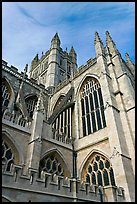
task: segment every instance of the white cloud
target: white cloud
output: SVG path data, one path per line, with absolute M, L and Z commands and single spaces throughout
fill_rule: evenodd
M 97 30 L 103 42 L 105 43 L 105 33 L 107 29 L 109 31 L 117 46 L 123 54 L 129 50 L 129 54 L 134 55 L 134 41 L 133 37 L 135 32 L 134 23 L 134 17 L 135 13 L 134 8 L 135 6 L 133 2 L 69 2 L 2 2 L 2 57 L 10 63 L 16 66 L 22 71 L 27 62 L 30 66 L 31 61 L 37 52 L 41 55 L 42 51 L 47 51 L 50 47 L 51 40 L 55 33 L 58 32 L 61 40 L 61 45 L 64 50 L 68 46 L 68 52 L 72 45 L 73 45 L 76 51 L 79 65 L 83 64 L 91 57 L 95 57 L 94 42 L 94 34 Z

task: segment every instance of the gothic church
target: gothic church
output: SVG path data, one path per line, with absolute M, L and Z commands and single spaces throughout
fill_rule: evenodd
M 123 59 L 108 31 L 106 31 L 106 45 L 103 44 L 97 32 L 95 34 L 94 47 L 95 45 L 96 56 L 90 59 L 83 65 L 78 68 L 77 61 L 77 55 L 73 47 L 71 49 L 69 53 L 61 48 L 61 42 L 57 32 L 52 39 L 50 49 L 39 57 L 37 54 L 32 61 L 29 71 L 27 63 L 23 72 L 19 73 L 18 69 L 13 66 L 9 67 L 7 62 L 2 59 L 2 201 L 5 202 L 105 202 L 128 202 L 135 201 L 135 104 L 135 66 L 126 52 L 126 60 Z

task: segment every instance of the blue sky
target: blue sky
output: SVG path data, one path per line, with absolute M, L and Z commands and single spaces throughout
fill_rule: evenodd
M 73 46 L 77 54 L 78 67 L 85 63 L 88 59 L 95 56 L 94 39 L 96 30 L 97 31 L 105 46 L 106 36 L 105 32 L 108 30 L 111 36 L 122 56 L 125 60 L 125 53 L 128 52 L 132 61 L 135 62 L 135 2 L 2 2 L 2 59 L 8 62 L 9 66 L 12 65 L 18 68 L 22 72 L 26 64 L 31 65 L 31 61 L 38 52 L 40 58 L 42 52 L 46 52 L 50 47 L 52 38 L 57 31 L 61 41 L 61 46 L 65 51 L 66 47 L 69 53 L 71 46 Z

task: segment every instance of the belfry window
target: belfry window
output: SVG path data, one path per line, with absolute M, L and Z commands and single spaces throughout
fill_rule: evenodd
M 105 127 L 106 127 L 106 123 L 104 111 L 104 106 L 103 101 L 100 84 L 99 83 L 95 78 L 88 77 L 84 82 L 82 86 L 80 94 L 81 94 L 81 104 L 82 120 L 83 132 L 83 136 L 86 136 L 95 132 Z
M 93 159 L 88 159 L 88 163 L 84 169 L 82 173 L 82 177 L 83 177 L 85 181 L 91 184 L 99 185 L 104 186 L 110 185 L 114 186 L 116 185 L 115 182 L 114 175 L 111 163 L 108 160 L 108 159 L 101 155 L 97 154 L 95 154 L 95 156 L 91 158 Z

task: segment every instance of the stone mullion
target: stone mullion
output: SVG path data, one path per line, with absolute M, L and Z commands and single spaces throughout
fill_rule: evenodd
M 97 90 L 97 97 L 99 106 L 98 110 L 99 108 L 101 122 L 101 126 L 103 129 L 103 121 L 102 116 L 101 109 L 102 105 L 101 107 L 100 102 L 98 91 L 98 88 Z
M 64 134 L 65 124 L 65 111 L 63 111 L 62 115 L 63 113 L 63 132 Z
M 59 114 L 60 119 L 59 122 L 59 134 L 63 134 L 61 132 L 61 114 Z
M 84 116 L 85 118 L 85 128 L 86 132 L 85 130 L 86 134 L 85 136 L 88 135 L 87 123 L 86 110 L 86 104 L 85 97 L 83 98 L 84 100 L 83 99 L 84 103 L 84 108 L 85 112 L 84 110 L 85 114 Z
M 96 122 L 95 121 L 96 130 L 97 132 L 98 128 L 98 125 L 96 113 L 95 103 L 94 96 L 94 90 L 93 92 L 93 98 L 92 96 L 93 101 L 94 111 L 93 111 L 95 116 L 95 120 Z
M 68 139 L 68 108 L 66 111 L 66 135 Z
M 88 101 L 89 111 L 88 115 L 89 113 L 90 121 L 91 133 L 89 134 L 93 133 L 92 124 L 91 111 L 90 103 L 89 94 L 87 95 L 88 97 Z
M 72 112 L 71 107 L 69 108 L 70 112 L 69 110 L 70 116 L 70 126 L 69 124 L 70 132 L 70 139 L 72 136 Z

